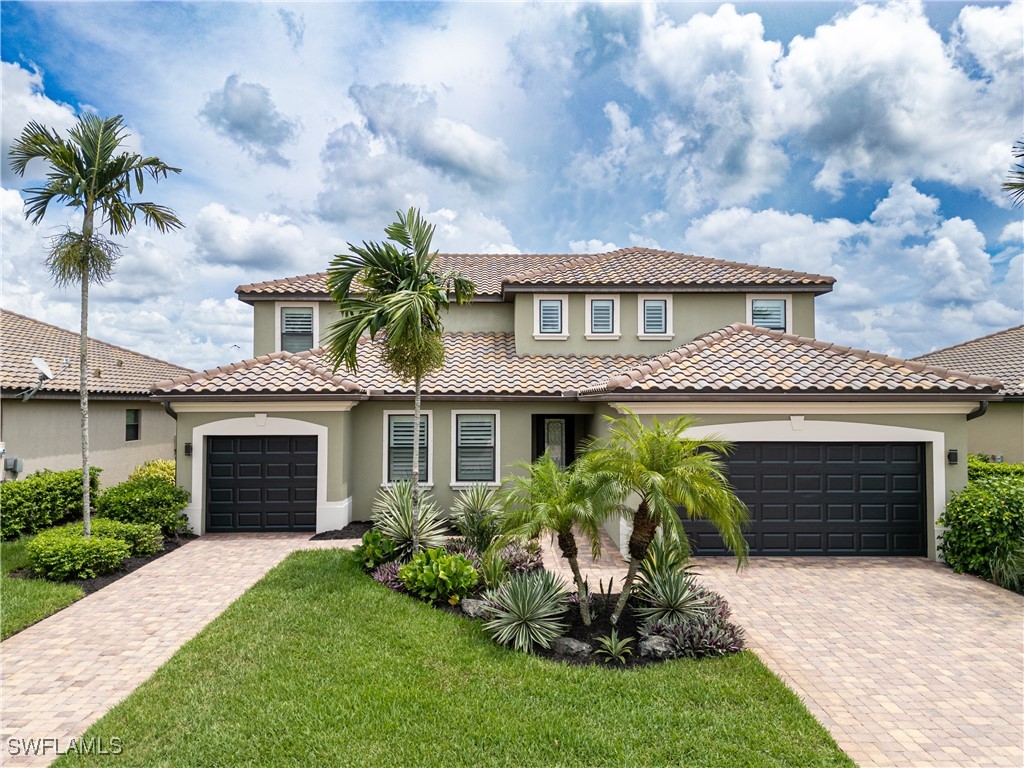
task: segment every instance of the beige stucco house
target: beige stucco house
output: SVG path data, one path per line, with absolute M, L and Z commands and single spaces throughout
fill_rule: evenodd
M 452 309 L 446 321 L 447 366 L 424 381 L 421 477 L 443 507 L 473 481 L 499 485 L 513 463 L 532 460 L 546 450 L 568 463 L 584 439 L 607 431 L 606 418 L 631 410 L 645 419 L 694 413 L 701 421 L 694 433 L 719 435 L 738 444 L 729 462 L 730 479 L 753 513 L 748 537 L 754 555 L 818 554 L 935 555 L 936 521 L 952 491 L 965 485 L 968 421 L 1001 394 L 996 380 L 815 340 L 815 301 L 832 289 L 834 278 L 642 248 L 592 255 L 438 255 L 437 270 L 458 269 L 477 284 L 473 303 Z M 195 531 L 330 530 L 369 516 L 371 500 L 381 487 L 412 472 L 412 389 L 386 371 L 378 345 L 366 339 L 358 352 L 358 371 L 332 371 L 319 344 L 336 313 L 326 291 L 325 273 L 239 286 L 236 295 L 254 308 L 254 358 L 160 382 L 153 395 L 177 414 L 178 481 L 191 491 L 190 524 Z M 699 525 L 687 525 L 699 553 L 721 552 L 718 536 Z M 626 522 L 614 520 L 608 533 L 624 545 Z
M 81 467 L 81 427 L 79 397 L 79 334 L 6 310 L 0 310 L 0 440 L 4 447 L 4 479 L 15 479 L 41 469 L 63 470 Z M 149 459 L 174 459 L 175 424 L 160 404 L 148 396 L 154 381 L 187 374 L 190 370 L 94 339 L 89 339 L 90 463 L 104 470 L 100 480 L 105 487 L 125 480 L 133 468 Z M 31 361 L 36 356 L 47 363 L 55 377 L 44 381 L 27 401 L 22 398 L 40 383 L 40 372 Z M 20 460 L 22 472 L 13 471 Z

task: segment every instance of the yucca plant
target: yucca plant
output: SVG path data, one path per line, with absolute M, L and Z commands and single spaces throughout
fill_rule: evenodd
M 498 588 L 489 592 L 487 598 L 494 610 L 494 617 L 483 625 L 500 644 L 513 646 L 517 650 L 531 652 L 536 645 L 548 649 L 552 641 L 566 630 L 566 626 L 559 620 L 567 608 L 568 591 L 565 583 L 558 577 L 546 571 L 535 571 L 511 577 Z
M 394 558 L 404 561 L 423 550 L 440 547 L 445 544 L 444 523 L 439 517 L 440 510 L 434 501 L 424 493 L 421 499 L 418 512 L 418 526 L 414 524 L 412 483 L 406 479 L 382 489 L 372 503 L 371 514 L 376 529 L 395 543 Z
M 508 577 L 508 565 L 502 556 L 501 551 L 498 547 L 492 546 L 483 556 L 481 560 L 480 575 L 486 587 L 491 588 L 500 586 Z
M 483 552 L 489 548 L 496 536 L 500 533 L 503 515 L 498 490 L 482 483 L 477 483 L 459 493 L 452 508 L 450 521 L 469 544 L 478 552 Z
M 638 574 L 638 582 L 642 584 L 648 582 L 655 575 L 665 575 L 674 573 L 686 567 L 689 557 L 689 545 L 685 535 L 676 535 L 659 529 L 647 550 L 647 554 L 641 563 Z
M 628 656 L 632 654 L 632 648 L 630 647 L 633 642 L 633 638 L 618 638 L 617 629 L 613 628 L 610 634 L 596 639 L 599 647 L 595 650 L 595 654 L 603 656 L 606 663 L 614 662 L 624 666 Z
M 664 624 L 672 624 L 707 614 L 711 607 L 707 594 L 695 582 L 693 575 L 687 567 L 665 573 L 655 571 L 639 587 L 638 596 L 642 604 L 635 608 L 635 613 L 647 623 L 660 622 Z

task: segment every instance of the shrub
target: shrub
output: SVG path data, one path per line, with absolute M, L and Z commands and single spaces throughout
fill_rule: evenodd
M 672 650 L 672 657 L 702 658 L 708 656 L 732 654 L 744 649 L 744 634 L 742 629 L 713 612 L 706 614 L 688 618 L 678 623 L 668 624 L 657 622 L 647 628 L 646 634 L 660 636 L 667 639 Z
M 479 552 L 483 552 L 488 549 L 496 536 L 500 533 L 503 516 L 500 505 L 498 490 L 478 482 L 460 493 L 452 509 L 450 521 L 464 538 L 469 545 Z
M 562 634 L 567 628 L 559 620 L 566 610 L 568 598 L 567 587 L 561 579 L 546 571 L 537 570 L 512 576 L 488 596 L 488 602 L 493 606 L 494 616 L 483 625 L 500 644 L 512 646 L 518 650 L 529 652 L 537 645 L 549 649 L 551 641 Z
M 118 539 L 127 542 L 131 547 L 131 555 L 137 557 L 144 557 L 155 554 L 163 549 L 163 535 L 158 525 L 151 523 L 125 523 L 109 519 L 95 518 L 91 521 L 91 532 L 93 536 Z M 84 523 L 75 523 L 65 527 L 81 535 L 84 528 Z
M 21 480 L 13 480 L 0 483 L 0 540 L 9 540 L 23 534 L 31 534 L 51 526 L 60 524 L 83 516 L 82 497 L 82 470 L 53 471 L 43 470 L 32 474 Z M 90 471 L 90 487 L 93 500 L 98 496 L 100 469 L 92 467 Z
M 395 591 L 400 591 L 404 589 L 404 585 L 400 577 L 400 570 L 404 564 L 397 561 L 391 561 L 378 565 L 372 572 L 371 576 L 374 580 Z
M 510 574 L 523 574 L 535 571 L 543 567 L 541 548 L 538 542 L 532 540 L 522 544 L 513 542 L 503 547 L 500 554 L 505 563 Z
M 377 529 L 396 544 L 396 559 L 405 560 L 409 559 L 415 554 L 412 550 L 412 486 L 410 481 L 399 481 L 380 491 L 373 503 L 371 516 Z M 439 509 L 428 494 L 423 493 L 420 498 L 419 521 L 419 550 L 441 547 L 445 544 L 444 524 L 439 518 Z
M 407 590 L 411 593 L 429 602 L 438 602 L 445 600 L 454 606 L 477 584 L 478 576 L 470 561 L 463 555 L 451 555 L 439 547 L 415 554 L 409 563 L 400 568 L 399 577 Z
M 189 531 L 187 520 L 182 514 L 189 501 L 189 493 L 158 475 L 150 475 L 126 481 L 110 488 L 100 495 L 96 503 L 96 512 L 98 516 L 129 523 L 155 523 L 165 535 L 172 536 Z
M 395 551 L 395 543 L 376 529 L 371 529 L 364 534 L 361 544 L 356 546 L 353 550 L 362 563 L 364 570 L 373 571 L 380 565 L 394 560 L 396 556 Z
M 990 560 L 998 549 L 1010 546 L 1024 536 L 1024 480 L 1012 477 L 985 477 L 969 482 L 963 491 L 954 494 L 939 522 L 948 528 L 943 535 L 940 549 L 946 562 L 958 572 L 965 572 L 986 576 L 990 575 Z
M 163 479 L 173 485 L 176 484 L 176 465 L 174 460 L 150 460 L 136 467 L 129 476 L 127 480 L 138 480 L 153 477 L 158 477 Z
M 686 567 L 665 573 L 656 570 L 639 585 L 638 596 L 641 602 L 635 609 L 635 613 L 648 623 L 659 622 L 665 624 L 677 623 L 706 614 L 709 608 L 707 596 L 696 585 L 693 574 Z
M 444 546 L 445 551 L 450 554 L 460 554 L 466 557 L 473 565 L 475 569 L 479 570 L 481 562 L 480 556 L 475 548 L 465 540 L 460 538 L 452 538 L 447 540 Z
M 52 528 L 42 532 L 27 545 L 31 568 L 35 573 L 53 581 L 91 578 L 118 570 L 131 553 L 131 544 L 118 538 L 95 535 L 87 539 L 83 538 L 81 528 L 73 525 Z
M 998 547 L 994 551 L 989 563 L 990 567 L 990 574 L 992 581 L 1001 586 L 1019 593 L 1024 593 L 1024 538 Z
M 1024 463 L 1002 463 L 990 462 L 986 456 L 971 453 L 968 457 L 968 480 L 974 480 L 989 477 L 1015 477 L 1024 479 Z

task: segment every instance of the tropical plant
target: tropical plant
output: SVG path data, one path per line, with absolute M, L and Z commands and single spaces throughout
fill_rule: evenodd
M 396 556 L 396 546 L 395 542 L 376 529 L 370 529 L 363 536 L 360 544 L 355 546 L 352 550 L 362 563 L 364 570 L 373 571 L 380 565 L 394 560 Z
M 481 562 L 480 574 L 485 586 L 489 588 L 496 588 L 508 578 L 508 566 L 499 549 L 493 546 L 483 554 Z
M 508 534 L 530 538 L 549 532 L 555 535 L 561 554 L 568 562 L 579 593 L 585 595 L 586 585 L 578 565 L 578 548 L 575 532 L 580 532 L 585 537 L 595 558 L 600 554 L 600 532 L 602 523 L 612 511 L 618 508 L 617 489 L 610 483 L 607 474 L 591 471 L 582 459 L 567 468 L 562 467 L 547 452 L 531 464 L 519 462 L 516 467 L 525 470 L 525 474 L 512 476 L 504 495 L 506 515 L 505 529 Z M 592 622 L 587 600 L 580 600 L 579 604 L 582 621 L 586 626 Z
M 638 573 L 638 583 L 643 584 L 648 583 L 656 576 L 667 576 L 687 567 L 689 555 L 689 545 L 685 536 L 680 537 L 675 535 L 675 531 L 666 531 L 660 527 L 651 542 L 646 555 L 640 566 Z
M 702 615 L 691 617 L 683 621 L 669 624 L 657 622 L 646 627 L 644 631 L 647 636 L 659 636 L 668 641 L 672 658 L 698 658 L 736 653 L 744 649 L 744 631 L 717 612 L 710 612 Z
M 595 651 L 596 655 L 603 656 L 606 663 L 614 662 L 624 666 L 628 656 L 632 654 L 632 648 L 633 638 L 628 637 L 624 638 L 618 638 L 617 628 L 613 628 L 609 635 L 602 636 L 597 638 L 598 647 Z
M 609 436 L 589 442 L 586 460 L 595 470 L 612 478 L 623 499 L 633 494 L 639 497 L 637 508 L 632 514 L 632 528 L 628 544 L 629 564 L 619 600 L 611 616 L 612 624 L 617 623 L 628 601 L 637 572 L 659 527 L 663 528 L 678 539 L 684 536 L 678 508 L 682 507 L 688 517 L 707 519 L 718 529 L 726 546 L 736 553 L 740 564 L 746 561 L 748 548 L 742 532 L 749 516 L 747 508 L 731 489 L 721 458 L 732 447 L 729 443 L 714 439 L 693 439 L 684 434 L 696 423 L 692 416 L 681 416 L 663 424 L 655 417 L 650 427 L 645 426 L 635 414 L 628 412 L 623 418 L 608 417 Z
M 412 560 L 399 570 L 399 578 L 409 592 L 428 602 L 446 601 L 455 606 L 478 582 L 478 574 L 468 559 L 460 554 L 448 554 L 443 548 L 427 549 L 413 556 Z
M 536 646 L 549 648 L 551 641 L 562 634 L 567 627 L 559 621 L 566 608 L 568 593 L 565 583 L 555 575 L 542 570 L 512 576 L 495 590 L 489 592 L 486 599 L 493 608 L 494 616 L 483 625 L 501 645 L 510 645 L 518 650 L 529 652 Z
M 339 319 L 330 325 L 325 337 L 328 358 L 336 370 L 343 365 L 353 373 L 358 367 L 357 351 L 365 334 L 371 339 L 382 338 L 384 363 L 400 380 L 413 383 L 414 403 L 411 474 L 413 510 L 419 509 L 419 458 L 422 379 L 428 374 L 441 368 L 444 362 L 443 315 L 449 308 L 452 296 L 458 304 L 469 303 L 475 290 L 474 284 L 459 273 L 452 271 L 439 275 L 433 269 L 436 253 L 430 253 L 434 229 L 414 207 L 406 213 L 396 212 L 397 220 L 384 229 L 388 240 L 381 243 L 348 244 L 349 253 L 336 255 L 328 268 L 327 288 L 340 313 Z M 419 550 L 419 515 L 413 514 L 412 550 Z
M 439 517 L 440 511 L 430 496 L 424 496 L 419 507 L 414 511 L 413 493 L 411 481 L 403 480 L 381 489 L 371 506 L 371 515 L 376 529 L 395 543 L 395 559 L 408 560 L 423 549 L 441 547 L 445 542 L 445 525 Z
M 543 556 L 539 542 L 535 540 L 528 540 L 524 542 L 513 541 L 501 547 L 500 554 L 510 574 L 517 574 L 526 573 L 543 568 Z
M 503 517 L 498 490 L 483 483 L 476 483 L 459 493 L 451 510 L 450 521 L 469 544 L 478 552 L 485 552 L 500 532 Z
M 708 613 L 709 601 L 695 583 L 694 575 L 686 567 L 671 571 L 653 571 L 641 582 L 637 595 L 642 604 L 633 610 L 647 623 L 660 622 L 665 624 L 678 623 L 689 618 Z
M 404 564 L 397 561 L 391 561 L 380 564 L 372 571 L 371 576 L 374 580 L 394 591 L 400 591 L 404 589 L 404 584 L 401 579 L 400 572 Z
M 1002 186 L 1003 191 L 1007 193 L 1015 206 L 1024 204 L 1024 163 L 1017 162 L 1012 165 Z M 1018 161 L 1024 160 L 1024 137 L 1015 142 L 1012 151 L 1013 158 Z
M 180 170 L 154 157 L 146 157 L 123 150 L 128 134 L 121 115 L 105 118 L 87 114 L 80 117 L 65 139 L 49 128 L 35 121 L 29 123 L 12 145 L 9 154 L 12 171 L 23 177 L 31 160 L 41 159 L 50 165 L 45 185 L 28 189 L 24 215 L 35 225 L 42 220 L 52 201 L 83 210 L 81 230 L 70 229 L 52 238 L 46 264 L 57 286 L 79 285 L 81 293 L 79 367 L 82 451 L 83 536 L 90 536 L 89 432 L 88 389 L 88 327 L 89 287 L 91 283 L 102 284 L 111 278 L 121 250 L 119 245 L 95 232 L 98 227 L 108 226 L 110 235 L 122 236 L 131 231 L 140 213 L 146 223 L 163 232 L 184 227 L 183 223 L 170 208 L 151 202 L 135 202 L 130 199 L 134 192 L 142 194 L 146 175 L 156 181 Z
M 1015 541 L 1002 544 L 995 549 L 989 561 L 990 573 L 993 582 L 1005 588 L 1020 593 L 1024 593 L 1024 537 Z

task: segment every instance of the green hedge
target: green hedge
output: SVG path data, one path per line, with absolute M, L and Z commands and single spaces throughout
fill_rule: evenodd
M 96 503 L 96 516 L 131 523 L 155 523 L 164 534 L 170 536 L 189 531 L 187 519 L 181 515 L 189 501 L 189 493 L 158 474 L 150 474 L 131 479 L 110 488 L 100 495 Z
M 954 493 L 938 523 L 946 527 L 940 549 L 946 562 L 958 572 L 965 572 L 989 577 L 991 569 L 991 559 L 998 549 L 1010 547 L 1024 536 L 1024 478 L 1009 476 L 998 477 L 990 476 L 970 481 L 962 492 Z
M 968 458 L 968 480 L 974 480 L 989 477 L 1015 477 L 1024 479 L 1024 464 L 1018 463 L 1000 463 L 990 462 L 982 455 L 970 454 Z
M 157 525 L 149 524 L 131 524 L 95 518 L 91 521 L 91 538 L 83 538 L 84 523 L 73 523 L 48 529 L 37 535 L 27 546 L 30 567 L 37 574 L 53 581 L 91 578 L 118 570 L 126 559 L 132 556 L 147 556 L 157 553 L 162 547 L 162 536 Z
M 53 471 L 43 470 L 32 474 L 21 480 L 11 480 L 0 483 L 0 540 L 10 540 L 24 534 L 31 534 L 51 526 L 82 518 L 82 470 Z M 92 500 L 98 495 L 100 469 L 93 467 L 89 469 Z
M 150 460 L 135 468 L 129 476 L 127 480 L 137 480 L 152 477 L 160 477 L 167 481 L 173 485 L 176 481 L 176 464 L 174 460 Z

